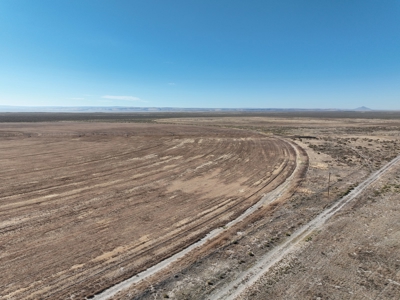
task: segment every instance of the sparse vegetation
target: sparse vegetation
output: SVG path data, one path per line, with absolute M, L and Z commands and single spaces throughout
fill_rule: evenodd
M 149 168 L 147 175 L 143 177 L 140 184 L 134 184 L 132 179 L 129 180 L 129 189 L 123 189 L 118 182 L 90 193 L 86 197 L 84 192 L 79 193 L 79 204 L 74 211 L 68 211 L 68 206 L 64 207 L 65 216 L 77 218 L 77 223 L 70 222 L 63 225 L 53 227 L 42 236 L 38 230 L 35 234 L 34 227 L 15 227 L 4 227 L 21 233 L 30 228 L 33 238 L 37 237 L 35 245 L 41 246 L 42 240 L 47 237 L 51 239 L 59 234 L 70 231 L 73 224 L 77 224 L 80 234 L 89 234 L 91 238 L 102 232 L 107 232 L 106 236 L 114 236 L 117 243 L 118 235 L 122 232 L 132 241 L 138 239 L 130 235 L 129 228 L 134 228 L 137 232 L 138 224 L 132 225 L 135 221 L 146 224 L 146 228 L 154 228 L 155 233 L 162 231 L 161 220 L 169 214 L 168 209 L 162 204 L 171 200 L 179 206 L 180 210 L 173 210 L 173 214 L 183 213 L 179 218 L 171 219 L 171 226 L 178 223 L 177 228 L 183 228 L 179 221 L 188 217 L 187 213 L 191 212 L 195 215 L 199 214 L 211 205 L 219 204 L 222 198 L 216 198 L 215 203 L 205 199 L 195 193 L 191 194 L 184 188 L 195 187 L 191 180 L 202 174 L 212 173 L 213 168 L 224 168 L 229 171 L 219 178 L 221 182 L 212 185 L 213 189 L 221 186 L 221 193 L 226 193 L 226 187 L 240 179 L 234 174 L 240 174 L 241 183 L 231 190 L 231 201 L 237 201 L 244 198 L 236 198 L 243 185 L 253 186 L 254 189 L 261 188 L 263 184 L 253 185 L 257 180 L 249 180 L 252 174 L 259 174 L 256 176 L 266 176 L 266 167 L 259 162 L 267 162 L 268 158 L 263 155 L 269 155 L 264 143 L 257 151 L 249 155 L 249 150 L 255 145 L 242 143 L 256 137 L 264 140 L 267 136 L 272 139 L 276 136 L 293 141 L 301 145 L 308 155 L 309 163 L 304 159 L 305 168 L 304 179 L 300 184 L 298 189 L 291 191 L 291 196 L 258 210 L 239 229 L 224 228 L 227 221 L 219 222 L 219 218 L 215 218 L 214 228 L 223 227 L 225 236 L 216 242 L 214 247 L 206 248 L 197 254 L 204 258 L 191 265 L 192 260 L 182 260 L 178 266 L 173 266 L 163 277 L 150 279 L 154 290 L 150 291 L 144 283 L 140 286 L 135 286 L 120 295 L 115 299 L 130 299 L 139 295 L 141 299 L 152 299 L 154 295 L 158 297 L 180 299 L 206 299 L 209 291 L 215 289 L 225 282 L 229 282 L 236 274 L 250 267 L 267 252 L 275 248 L 290 237 L 299 228 L 331 205 L 341 197 L 347 195 L 371 172 L 379 168 L 394 157 L 400 152 L 400 138 L 398 134 L 400 127 L 400 119 L 389 119 L 383 120 L 367 119 L 348 122 L 344 119 L 337 120 L 330 117 L 323 120 L 317 119 L 309 120 L 305 118 L 299 119 L 276 117 L 271 118 L 260 116 L 241 116 L 222 115 L 217 118 L 200 116 L 183 119 L 183 115 L 178 114 L 174 116 L 170 115 L 164 119 L 149 114 L 146 119 L 133 121 L 139 123 L 135 126 L 150 126 L 141 128 L 140 135 L 126 132 L 126 128 L 133 124 L 119 123 L 117 122 L 133 122 L 126 116 L 107 121 L 102 127 L 92 131 L 85 130 L 86 126 L 96 126 L 100 124 L 89 120 L 79 124 L 79 129 L 68 135 L 63 135 L 62 138 L 46 133 L 51 132 L 48 127 L 39 135 L 35 128 L 40 128 L 40 124 L 32 124 L 24 129 L 18 131 L 9 129 L 4 124 L 0 131 L 0 137 L 4 142 L 2 148 L 6 143 L 33 143 L 30 152 L 35 150 L 34 145 L 45 145 L 50 149 L 50 145 L 64 145 L 65 152 L 56 151 L 53 153 L 65 153 L 60 156 L 60 162 L 63 155 L 71 155 L 75 153 L 76 165 L 68 167 L 65 163 L 61 168 L 69 168 L 68 175 L 63 174 L 51 176 L 51 170 L 47 171 L 54 180 L 59 180 L 60 189 L 48 194 L 39 194 L 34 198 L 19 198 L 19 202 L 31 199 L 41 199 L 35 204 L 41 207 L 40 213 L 46 212 L 46 205 L 62 200 L 60 194 L 64 193 L 63 188 L 84 188 L 72 183 L 77 182 L 76 177 L 81 171 L 77 166 L 85 165 L 86 170 L 91 163 L 90 158 L 96 158 L 99 163 L 105 158 L 98 152 L 101 147 L 105 147 L 109 139 L 113 139 L 112 151 L 119 150 L 120 158 L 110 157 L 101 169 L 102 174 L 111 174 L 109 166 L 115 163 L 118 167 L 118 172 L 124 170 L 124 166 L 135 166 L 135 168 Z M 336 255 L 332 256 L 333 246 L 336 251 L 342 251 L 341 257 L 346 261 L 346 266 L 357 266 L 361 264 L 368 265 L 369 270 L 376 271 L 375 261 L 384 266 L 385 270 L 391 270 L 391 263 L 387 264 L 391 254 L 394 259 L 400 259 L 396 254 L 396 244 L 390 239 L 391 229 L 396 230 L 395 223 L 384 229 L 377 230 L 374 224 L 380 224 L 374 221 L 382 215 L 387 215 L 387 220 L 396 220 L 396 210 L 391 210 L 389 215 L 381 211 L 385 207 L 387 199 L 395 199 L 400 193 L 399 172 L 391 178 L 398 181 L 388 181 L 371 189 L 368 196 L 362 198 L 366 202 L 358 202 L 340 216 L 342 221 L 349 216 L 358 222 L 343 223 L 344 229 L 340 227 L 330 227 L 328 238 L 323 230 L 319 235 L 311 235 L 300 241 L 305 242 L 304 256 L 296 256 L 294 260 L 273 269 L 264 280 L 264 288 L 259 288 L 263 293 L 274 299 L 279 299 L 279 291 L 290 291 L 285 284 L 292 285 L 303 284 L 304 291 L 313 291 L 314 295 L 323 298 L 330 286 L 325 282 L 309 286 L 305 282 L 297 281 L 307 277 L 298 274 L 316 274 L 314 278 L 337 278 L 341 278 L 330 272 L 330 267 L 319 268 L 320 264 L 324 266 L 329 265 L 329 260 Z M 15 179 L 17 175 L 7 172 L 6 167 L 10 168 L 13 161 L 9 160 L 10 165 L 2 165 L 4 177 L 2 197 L 6 199 L 18 190 L 21 195 L 28 194 L 41 187 L 31 179 L 23 181 L 14 186 L 7 182 Z M 223 143 L 232 138 L 243 146 L 234 149 L 242 149 L 244 155 L 220 160 L 216 166 L 203 164 L 214 160 L 223 155 L 211 150 L 210 141 L 218 141 Z M 165 189 L 158 194 L 156 188 L 153 183 L 161 184 L 163 181 L 156 180 L 154 176 L 168 171 L 162 167 L 169 166 L 181 176 L 181 185 L 172 192 Z M 105 266 L 108 259 L 126 263 L 130 260 L 124 256 L 123 252 L 111 252 L 117 248 L 113 241 L 99 240 L 101 244 L 106 246 L 106 252 L 103 248 L 89 257 L 105 257 L 99 264 Z M 146 214 L 142 213 L 136 218 L 132 215 L 127 215 L 132 199 L 137 196 L 144 200 L 137 206 L 133 206 L 136 210 L 147 205 L 154 210 Z M 363 233 L 367 231 L 375 242 L 367 248 L 347 248 L 352 243 L 356 243 Z M 22 268 L 14 268 L 16 275 L 20 270 L 27 274 L 40 274 L 41 270 L 52 270 L 53 261 L 51 255 L 52 251 L 47 251 L 46 266 L 40 270 L 32 270 L 28 273 Z M 196 143 L 201 140 L 195 135 L 207 133 L 203 140 L 193 148 L 191 143 L 183 144 L 179 160 L 171 159 L 178 155 L 178 149 L 173 147 L 180 145 L 180 141 L 194 139 Z M 90 286 L 90 290 L 85 290 L 77 285 L 77 290 L 81 290 L 83 295 L 93 295 L 104 287 L 101 282 L 93 279 L 97 283 L 92 285 L 83 284 L 82 286 Z M 184 166 L 189 170 L 185 173 L 179 168 L 180 162 L 191 155 L 202 157 L 197 163 L 193 160 L 193 167 Z M 56 214 L 51 216 L 44 214 L 42 227 L 62 221 L 62 216 Z M 80 154 L 73 151 L 83 140 L 90 150 L 88 158 L 83 157 L 86 150 Z M 3 253 L 10 253 L 10 247 L 14 241 L 16 246 L 18 239 L 8 239 L 10 233 L 6 233 L 8 242 L 0 246 Z M 67 269 L 73 267 L 71 272 L 77 274 L 87 267 L 76 263 L 69 265 Z M 113 280 L 118 281 L 125 277 L 124 273 L 118 268 L 113 271 Z M 68 248 L 64 247 L 68 253 L 57 255 L 67 260 L 69 253 L 80 253 L 70 248 L 74 245 L 71 241 Z M 26 284 L 30 280 L 28 276 L 21 275 L 22 280 L 12 280 L 17 284 Z M 157 133 L 143 129 L 158 125 L 156 123 L 164 123 L 158 127 L 161 131 Z M 30 172 L 39 172 L 42 168 L 40 160 L 38 160 Z M 205 205 L 196 210 L 190 209 L 182 210 L 194 204 L 200 205 L 203 200 Z M 380 284 L 367 286 L 372 293 L 382 288 Z M 350 282 L 354 279 L 361 278 L 366 271 L 361 271 L 345 282 Z M 66 138 L 75 148 L 67 149 L 61 140 Z M 133 268 L 146 268 L 145 255 L 143 265 L 127 269 L 130 274 L 135 273 Z M 330 190 L 330 196 L 327 195 L 328 179 L 328 173 L 331 173 Z M 121 225 L 116 226 L 116 220 L 122 224 L 126 221 L 126 230 L 121 232 Z M 308 263 L 318 255 L 325 259 L 324 264 L 318 260 Z M 162 145 L 166 145 L 165 151 L 172 148 L 165 155 L 160 155 Z M 256 291 L 252 290 L 254 299 L 263 299 Z M 199 234 L 184 242 L 188 243 L 197 239 L 202 235 Z M 141 147 L 141 141 L 146 141 L 151 148 Z M 384 246 L 383 240 L 384 236 L 388 236 L 384 243 L 391 243 L 391 248 Z M 361 212 L 361 210 L 366 204 L 374 206 L 369 209 Z M 102 184 L 107 182 L 93 180 L 90 184 Z M 93 243 L 93 240 L 83 238 L 82 243 Z M 19 216 L 24 215 L 24 208 L 18 208 Z M 4 270 L 11 270 L 10 266 L 2 263 Z M 82 173 L 86 180 L 90 180 L 90 174 Z M 228 145 L 224 146 L 219 145 L 218 149 L 230 149 Z M 183 125 L 179 133 L 172 129 Z M 253 159 L 258 163 L 252 166 L 249 158 Z M 128 159 L 146 157 L 143 161 Z M 7 186 L 11 188 L 9 194 L 4 193 Z M 344 241 L 349 237 L 353 238 L 350 244 Z M 38 121 L 38 116 L 30 116 L 33 121 Z M 54 158 L 47 160 L 55 163 L 57 159 L 55 154 Z M 27 266 L 33 266 L 39 264 L 31 261 Z M 138 176 L 137 169 L 132 169 L 134 176 Z M 122 171 L 123 177 L 129 179 L 126 172 Z M 40 198 L 53 195 L 59 194 L 53 198 Z M 147 157 L 146 151 L 156 155 Z M 154 214 L 157 210 L 162 211 L 162 215 Z M 148 226 L 157 220 L 157 226 Z M 44 140 L 50 142 L 45 144 L 37 142 Z M 236 213 L 245 208 L 247 204 L 236 211 Z M 244 172 L 242 170 L 251 170 L 251 174 Z M 358 230 L 357 234 L 353 231 L 351 226 Z M 195 148 L 198 154 L 190 153 Z M 40 181 L 44 177 L 34 176 Z M 203 127 L 203 133 L 196 131 Z M 197 199 L 191 202 L 184 199 Z M 50 162 L 42 161 L 46 166 Z M 143 239 L 143 245 L 149 242 Z M 156 258 L 162 260 L 162 254 Z M 152 166 L 156 172 L 151 173 Z M 246 190 L 247 196 L 252 192 Z M 169 162 L 163 166 L 163 161 Z M 323 270 L 327 273 L 317 273 Z M 160 196 L 151 198 L 155 194 Z M 102 214 L 108 218 L 101 218 Z M 165 230 L 165 237 L 169 231 Z M 313 252 L 314 257 L 308 255 Z M 152 264 L 151 259 L 146 262 Z M 366 245 L 369 240 L 363 241 Z M 323 277 L 327 274 L 332 277 Z M 0 295 L 5 293 L 4 288 Z M 59 120 L 60 116 L 53 118 Z M 71 116 L 71 121 L 76 116 Z M 52 244 L 42 243 L 47 246 Z M 130 142 L 124 144 L 124 140 Z M 203 186 L 202 191 L 207 190 Z M 104 213 L 109 209 L 110 213 Z M 41 278 L 53 278 L 45 276 Z M 13 288 L 9 284 L 7 288 Z M 252 156 L 261 155 L 257 158 Z M 3 160 L 6 155 L 2 155 Z M 207 227 L 203 232 L 207 232 Z M 345 251 L 340 249 L 350 249 Z M 113 284 L 110 280 L 108 284 Z M 328 283 L 333 285 L 337 283 Z M 378 255 L 373 251 L 377 251 Z

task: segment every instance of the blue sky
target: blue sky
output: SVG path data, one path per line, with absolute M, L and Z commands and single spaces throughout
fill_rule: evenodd
M 400 109 L 400 1 L 341 0 L 275 1 L 198 0 L 88 1 L 0 0 L 0 105 L 55 106 L 113 106 L 267 108 L 355 108 L 363 105 L 376 109 Z

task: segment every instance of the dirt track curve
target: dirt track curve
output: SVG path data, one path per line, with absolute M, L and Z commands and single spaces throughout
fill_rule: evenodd
M 288 255 L 297 249 L 305 242 L 306 238 L 325 224 L 325 222 L 350 202 L 362 193 L 365 189 L 378 180 L 385 173 L 400 162 L 400 156 L 398 156 L 379 170 L 370 175 L 367 179 L 360 184 L 350 193 L 338 201 L 332 206 L 324 211 L 307 224 L 303 226 L 291 235 L 286 241 L 269 252 L 256 263 L 253 267 L 242 273 L 233 281 L 220 289 L 215 290 L 207 299 L 240 299 L 245 290 L 257 282 L 269 269 Z
M 281 140 L 239 130 L 190 126 L 102 123 L 77 123 L 62 122 L 29 124 L 19 123 L 1 124 L 0 131 L 0 277 L 0 299 L 80 299 L 91 296 L 132 276 L 184 249 L 210 232 L 236 218 L 259 200 L 261 196 L 283 183 L 296 169 L 296 152 L 290 144 Z
M 190 255 L 191 251 L 198 247 L 200 247 L 216 237 L 228 229 L 241 222 L 256 211 L 264 206 L 266 206 L 279 199 L 294 183 L 300 170 L 297 167 L 290 176 L 280 185 L 265 195 L 256 203 L 250 207 L 239 216 L 222 227 L 224 228 L 217 228 L 208 233 L 205 237 L 179 252 L 144 271 L 110 288 L 97 295 L 92 299 L 97 300 L 104 300 L 109 299 L 121 291 L 128 288 L 132 285 L 140 282 L 156 274 L 162 270 L 165 269 L 171 264 L 178 261 L 186 255 Z M 298 153 L 296 146 L 292 146 L 297 154 L 296 166 L 302 165 L 301 157 Z

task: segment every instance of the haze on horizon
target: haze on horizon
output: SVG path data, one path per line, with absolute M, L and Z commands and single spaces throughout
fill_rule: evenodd
M 400 109 L 400 2 L 395 0 L 379 1 L 366 0 L 342 1 L 234 1 L 230 0 L 174 1 L 86 1 L 2 0 L 0 4 L 0 105 L 23 106 L 109 106 L 215 108 L 331 108 L 352 109 L 363 106 L 375 109 Z

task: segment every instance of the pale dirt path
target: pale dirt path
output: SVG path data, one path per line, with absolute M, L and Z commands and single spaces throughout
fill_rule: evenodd
M 322 227 L 324 223 L 347 204 L 362 193 L 365 189 L 375 182 L 385 173 L 395 165 L 400 162 L 400 156 L 398 156 L 379 170 L 372 174 L 364 181 L 360 184 L 351 192 L 346 196 L 337 201 L 332 207 L 328 208 L 307 224 L 301 227 L 295 232 L 282 244 L 278 246 L 261 258 L 258 263 L 251 268 L 241 273 L 236 279 L 220 289 L 214 291 L 208 298 L 213 300 L 220 299 L 233 299 L 240 298 L 241 294 L 249 287 L 256 283 L 270 268 L 280 261 L 286 256 L 298 249 L 304 243 L 306 238 L 316 230 Z
M 296 153 L 296 168 L 293 172 L 283 183 L 273 190 L 262 197 L 257 203 L 250 207 L 242 214 L 237 218 L 228 223 L 222 228 L 217 228 L 210 232 L 202 239 L 179 252 L 142 272 L 115 285 L 94 296 L 93 300 L 105 300 L 111 298 L 121 291 L 127 289 L 132 285 L 146 280 L 148 278 L 165 269 L 172 264 L 185 256 L 195 249 L 203 245 L 216 237 L 226 230 L 240 222 L 263 206 L 268 205 L 281 197 L 293 183 L 299 170 L 299 167 L 302 162 L 298 149 L 289 142 L 289 143 Z

